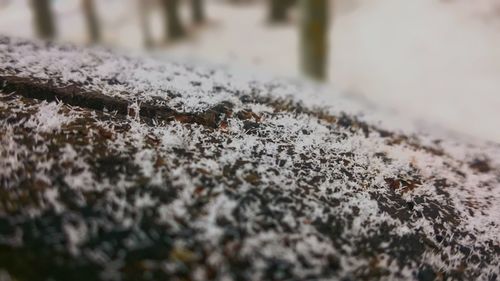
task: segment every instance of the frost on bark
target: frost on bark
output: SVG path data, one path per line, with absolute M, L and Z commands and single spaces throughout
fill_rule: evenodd
M 37 36 L 44 39 L 49 39 L 54 38 L 56 34 L 56 30 L 54 20 L 54 16 L 51 7 L 51 0 L 31 0 L 31 4 L 33 15 L 34 23 L 34 27 L 36 31 Z
M 144 46 L 147 48 L 151 48 L 153 45 L 153 37 L 151 31 L 149 19 L 149 13 L 150 5 L 149 1 L 145 0 L 138 0 L 139 17 L 143 38 Z
M 89 37 L 91 41 L 92 42 L 96 42 L 100 41 L 101 37 L 101 33 L 99 20 L 97 14 L 95 7 L 95 4 L 93 0 L 82 0 L 82 7 L 84 14 L 88 31 Z
M 329 10 L 328 0 L 300 0 L 301 18 L 300 34 L 301 54 L 301 68 L 303 73 L 309 77 L 318 80 L 325 80 L 327 76 L 328 44 L 328 8 Z
M 436 138 L 405 128 L 406 133 L 387 124 L 372 110 L 338 94 L 326 100 L 309 84 L 206 65 L 158 60 L 149 57 L 116 55 L 106 50 L 10 38 L 0 36 L 0 267 L 5 280 L 99 281 L 156 280 L 396 280 L 497 280 L 500 275 L 499 208 L 500 178 L 500 147 L 490 143 L 470 142 L 458 136 Z
M 205 20 L 204 1 L 202 0 L 191 0 L 191 4 L 193 21 L 197 24 L 200 24 L 204 22 Z
M 186 32 L 181 22 L 179 12 L 179 0 L 162 0 L 162 3 L 165 15 L 166 37 L 172 40 L 179 39 L 185 36 Z

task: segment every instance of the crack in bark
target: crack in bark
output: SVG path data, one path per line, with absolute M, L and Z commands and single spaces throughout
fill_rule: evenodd
M 14 76 L 0 76 L 0 88 L 5 94 L 14 92 L 14 94 L 29 98 L 48 101 L 60 101 L 66 104 L 100 111 L 107 110 L 116 112 L 122 115 L 128 115 L 135 112 L 130 111 L 130 106 L 132 102 L 118 97 L 113 97 L 107 96 L 95 91 L 89 91 L 75 85 L 57 86 L 52 82 Z M 228 102 L 223 102 L 207 110 L 198 113 L 180 112 L 166 106 L 161 106 L 145 103 L 139 104 L 139 116 L 151 119 L 170 122 L 175 120 L 184 123 L 195 123 L 215 129 L 224 124 L 226 119 L 232 115 L 232 105 Z

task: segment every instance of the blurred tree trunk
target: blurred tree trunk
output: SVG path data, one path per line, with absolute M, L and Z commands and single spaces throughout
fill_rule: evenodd
M 301 50 L 301 68 L 303 73 L 309 77 L 318 80 L 325 80 L 327 76 L 328 46 L 328 24 L 329 10 L 328 0 L 300 0 L 301 18 L 300 36 Z
M 96 42 L 100 41 L 101 37 L 101 33 L 100 26 L 97 14 L 96 12 L 94 0 L 82 0 L 82 6 L 84 14 L 86 21 L 89 37 L 92 42 Z
M 269 6 L 269 21 L 273 23 L 277 23 L 286 22 L 288 18 L 287 17 L 287 13 L 288 7 L 289 5 L 288 0 L 268 0 Z
M 179 39 L 185 36 L 185 31 L 180 20 L 179 9 L 179 0 L 162 0 L 162 3 L 165 15 L 166 37 L 172 40 Z
M 205 0 L 191 0 L 192 12 L 193 21 L 197 24 L 200 24 L 204 22 L 205 20 L 204 1 Z
M 143 36 L 144 45 L 147 49 L 153 47 L 153 39 L 151 31 L 149 19 L 150 3 L 148 0 L 138 0 L 139 10 L 140 23 Z
M 31 0 L 31 6 L 33 11 L 34 25 L 36 32 L 37 36 L 44 39 L 49 39 L 54 38 L 56 34 L 56 30 L 54 20 L 54 16 L 51 7 L 51 0 Z

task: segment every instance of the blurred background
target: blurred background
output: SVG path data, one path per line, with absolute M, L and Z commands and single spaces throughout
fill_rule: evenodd
M 216 63 L 247 67 L 274 75 L 293 77 L 305 77 L 329 84 L 345 93 L 370 105 L 446 130 L 500 143 L 500 0 L 260 0 L 0 0 L 0 34 L 31 38 L 42 38 L 85 45 L 94 44 L 115 48 L 165 54 Z

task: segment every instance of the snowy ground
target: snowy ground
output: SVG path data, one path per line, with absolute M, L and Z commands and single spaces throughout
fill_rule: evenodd
M 330 80 L 335 87 L 376 106 L 417 120 L 424 125 L 428 124 L 488 140 L 500 142 L 500 93 L 500 43 L 500 0 L 461 1 L 415 0 L 411 1 L 389 0 L 370 1 L 366 0 L 338 0 L 334 8 L 335 12 L 331 33 Z M 297 33 L 295 24 L 280 26 L 270 26 L 265 23 L 266 13 L 261 4 L 234 6 L 218 3 L 209 3 L 208 10 L 210 21 L 208 25 L 195 31 L 189 40 L 173 44 L 165 44 L 163 50 L 174 55 L 187 56 L 218 63 L 228 63 L 245 67 L 255 67 L 275 74 L 287 76 L 298 76 Z M 100 14 L 108 12 L 104 21 L 106 42 L 113 45 L 133 49 L 141 49 L 142 42 L 134 1 L 98 0 Z M 2 6 L 0 0 L 0 33 L 32 38 L 30 15 L 26 1 L 16 0 Z M 85 43 L 85 32 L 77 0 L 58 0 L 56 5 L 61 40 Z M 153 15 L 152 20 L 155 34 L 159 37 L 161 30 L 159 15 Z

